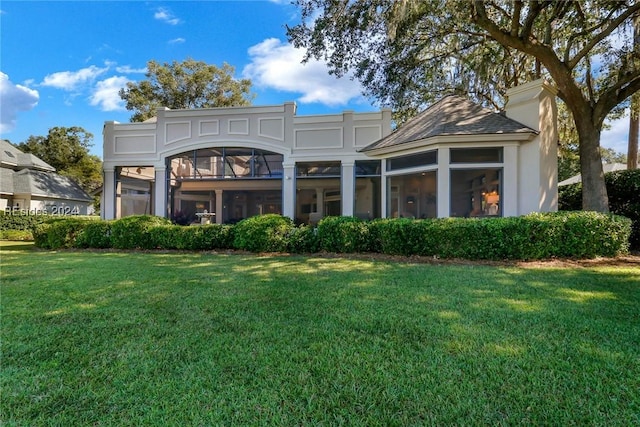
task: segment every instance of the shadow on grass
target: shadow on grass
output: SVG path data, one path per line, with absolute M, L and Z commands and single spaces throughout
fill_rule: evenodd
M 11 390 L 1 407 L 17 425 L 97 423 L 110 426 L 141 416 L 151 424 L 200 425 L 313 424 L 389 425 L 458 424 L 511 425 L 623 425 L 637 414 L 640 371 L 637 349 L 640 342 L 640 279 L 633 268 L 527 268 L 490 266 L 406 264 L 345 259 L 170 253 L 35 252 L 3 261 L 3 341 L 4 389 Z
M 34 250 L 36 249 L 32 241 L 14 241 L 0 240 L 0 252 L 17 251 L 23 251 Z

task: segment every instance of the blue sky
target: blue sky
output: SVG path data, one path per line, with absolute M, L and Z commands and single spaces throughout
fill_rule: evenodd
M 147 61 L 170 62 L 191 58 L 220 66 L 224 61 L 236 68 L 236 76 L 252 79 L 255 105 L 271 105 L 296 100 L 299 115 L 335 113 L 345 110 L 370 111 L 379 109 L 373 102 L 362 97 L 360 84 L 347 78 L 338 80 L 328 74 L 326 65 L 314 61 L 305 65 L 300 63 L 304 53 L 286 42 L 285 25 L 295 25 L 299 20 L 298 10 L 286 1 L 45 1 L 3 0 L 0 4 L 0 96 L 0 136 L 15 143 L 24 141 L 31 135 L 46 135 L 53 126 L 80 126 L 94 135 L 93 154 L 102 156 L 102 127 L 105 120 L 128 122 L 131 114 L 116 93 L 129 81 L 143 80 Z M 626 153 L 628 118 L 612 123 L 612 129 L 603 134 L 602 145 Z

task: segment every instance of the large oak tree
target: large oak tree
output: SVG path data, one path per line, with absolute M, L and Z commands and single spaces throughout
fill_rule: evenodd
M 154 117 L 158 108 L 166 107 L 173 109 L 206 108 L 250 105 L 253 96 L 250 92 L 251 80 L 234 78 L 235 68 L 225 62 L 221 67 L 194 60 L 190 58 L 182 62 L 174 62 L 161 64 L 151 59 L 147 64 L 146 80 L 138 82 L 128 82 L 126 88 L 119 90 L 119 95 L 126 103 L 126 108 L 135 112 L 131 118 L 131 122 L 140 122 Z
M 640 89 L 640 61 L 632 43 L 632 19 L 640 10 L 640 2 L 613 0 L 566 1 L 470 0 L 395 1 L 387 0 L 297 0 L 303 19 L 301 24 L 287 29 L 289 38 L 296 46 L 307 48 L 307 57 L 325 58 L 334 73 L 341 75 L 353 70 L 369 94 L 384 104 L 400 110 L 400 119 L 404 119 L 442 95 L 453 91 L 471 93 L 476 99 L 499 106 L 499 99 L 508 87 L 542 76 L 552 79 L 558 90 L 558 95 L 572 114 L 579 141 L 580 168 L 583 182 L 583 209 L 608 212 L 608 202 L 600 153 L 600 135 L 606 116 L 627 103 L 632 95 Z

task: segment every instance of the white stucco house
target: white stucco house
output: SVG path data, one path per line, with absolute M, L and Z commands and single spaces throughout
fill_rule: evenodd
M 368 113 L 345 112 L 331 115 L 297 115 L 295 103 L 270 106 L 181 110 L 159 109 L 156 118 L 142 123 L 106 122 L 104 128 L 104 182 L 102 216 L 106 219 L 144 213 L 193 221 L 231 223 L 257 214 L 280 213 L 302 223 L 315 223 L 325 216 L 340 215 L 374 218 L 398 216 L 416 218 L 460 216 L 511 216 L 557 209 L 557 141 L 555 89 L 544 81 L 538 80 L 509 90 L 505 113 L 495 113 L 459 96 L 447 96 L 394 131 L 390 110 Z
M 85 215 L 93 212 L 93 198 L 84 191 L 76 182 L 69 178 L 58 174 L 54 167 L 32 154 L 23 152 L 5 140 L 0 140 L 0 210 L 9 213 L 32 214 L 75 215 Z

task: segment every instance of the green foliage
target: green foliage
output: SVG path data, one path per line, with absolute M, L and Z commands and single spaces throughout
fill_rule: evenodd
M 317 231 L 314 227 L 302 224 L 291 229 L 288 239 L 287 250 L 291 253 L 314 253 L 318 251 L 319 245 L 317 235 Z
M 234 234 L 234 246 L 238 249 L 254 252 L 285 252 L 288 248 L 288 238 L 295 226 L 290 218 L 275 214 L 268 214 L 253 217 L 242 220 L 235 225 Z
M 362 252 L 366 252 L 370 250 L 370 239 L 368 226 L 366 222 L 356 217 L 338 216 L 322 218 L 317 227 L 317 235 L 320 249 L 329 252 L 347 253 Z
M 77 239 L 87 225 L 95 220 L 84 217 L 63 217 L 57 218 L 53 217 L 46 222 L 34 226 L 33 231 L 34 241 L 36 246 L 47 249 L 58 249 L 75 247 Z
M 156 216 L 146 215 L 134 215 L 115 220 L 111 224 L 111 246 L 118 249 L 153 249 L 157 247 L 157 242 L 154 241 L 152 234 L 148 232 L 154 226 L 171 224 L 168 219 Z
M 107 248 L 111 247 L 111 227 L 112 221 L 97 220 L 87 223 L 85 226 L 77 236 L 74 247 L 81 248 Z
M 45 223 L 50 217 L 45 215 L 36 215 L 17 213 L 8 213 L 0 210 L 0 230 L 30 230 L 37 224 Z
M 251 217 L 233 226 L 213 224 L 201 226 L 180 226 L 171 224 L 167 219 L 150 216 L 132 216 L 113 221 L 90 221 L 78 218 L 62 218 L 34 226 L 33 235 L 37 246 L 50 249 L 75 247 L 88 248 L 209 250 L 234 248 L 254 252 L 275 252 L 312 253 L 319 250 L 338 253 L 377 252 L 393 255 L 492 260 L 515 259 L 527 260 L 553 258 L 591 258 L 599 256 L 613 257 L 627 252 L 632 221 L 621 216 L 591 212 L 561 212 L 502 218 L 451 218 L 416 220 L 402 218 L 365 221 L 352 217 L 326 217 L 319 223 L 317 229 L 304 225 L 296 227 L 289 218 L 273 214 Z
M 421 220 L 399 219 L 389 219 L 379 223 L 382 252 L 388 254 L 410 256 L 414 255 L 450 258 L 499 260 L 504 259 L 518 259 L 527 260 L 557 257 L 564 258 L 592 258 L 598 256 L 614 256 L 626 253 L 628 249 L 628 239 L 630 231 L 630 221 L 622 217 L 591 212 L 565 212 L 561 213 L 531 214 L 519 217 L 471 219 L 461 218 L 450 218 Z
M 0 239 L 7 240 L 20 241 L 33 240 L 33 234 L 31 230 L 0 230 Z
M 229 225 L 209 224 L 210 225 L 196 226 L 164 225 L 158 225 L 150 228 L 149 231 L 151 241 L 155 242 L 156 246 L 161 249 L 198 250 L 231 249 L 233 244 L 233 231 L 234 227 Z
M 146 80 L 137 83 L 128 81 L 126 88 L 120 90 L 119 95 L 126 103 L 126 108 L 135 112 L 131 118 L 131 122 L 140 122 L 155 116 L 158 108 L 164 107 L 175 109 L 225 107 L 249 105 L 252 97 L 250 93 L 251 81 L 247 79 L 236 80 L 234 76 L 235 68 L 224 62 L 221 68 L 198 61 L 190 58 L 180 63 L 176 61 L 162 64 L 152 60 L 147 63 Z
M 640 248 L 640 170 L 627 170 L 625 171 L 616 171 L 605 174 L 605 179 L 609 200 L 610 212 L 627 217 L 633 221 L 630 242 L 631 248 L 635 250 Z M 559 187 L 559 210 L 579 210 L 581 206 L 582 188 L 581 183 Z
M 88 193 L 94 191 L 102 185 L 102 163 L 99 157 L 89 154 L 89 150 L 92 145 L 93 135 L 80 127 L 54 127 L 50 129 L 47 136 L 31 136 L 24 142 L 15 146 L 22 151 L 35 155 L 56 169 L 59 174 L 69 177 L 77 183 Z

